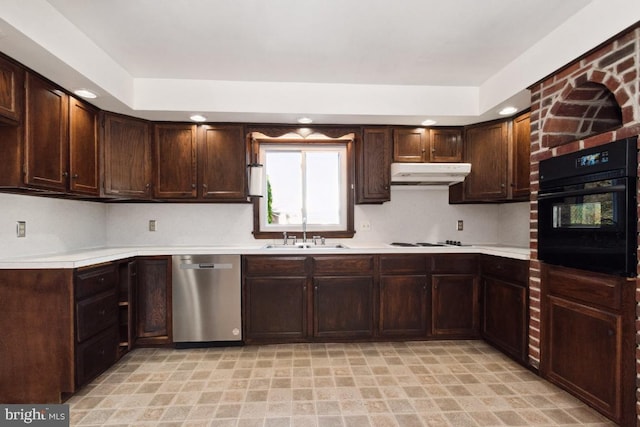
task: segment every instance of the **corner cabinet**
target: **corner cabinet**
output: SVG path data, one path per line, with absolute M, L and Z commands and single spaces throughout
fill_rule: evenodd
M 619 424 L 625 426 L 636 425 L 635 402 L 635 339 L 636 335 L 635 320 L 635 298 L 636 280 L 550 265 L 542 264 L 541 286 L 542 290 L 541 347 L 540 372 L 544 378 L 570 392 Z
M 103 175 L 103 196 L 127 199 L 148 199 L 152 197 L 151 184 L 152 177 L 151 170 L 151 125 L 146 121 L 109 113 L 104 113 L 102 120 L 102 135 L 103 157 L 102 165 Z
M 360 204 L 375 203 L 383 203 L 390 200 L 390 174 L 391 152 L 391 132 L 389 128 L 383 127 L 379 128 L 364 128 L 362 134 L 362 138 L 357 140 L 356 147 L 357 154 L 356 159 L 357 176 L 358 176 L 356 192 L 356 203 Z
M 494 256 L 481 255 L 481 333 L 483 338 L 523 365 L 527 365 L 528 347 L 528 261 L 512 259 Z

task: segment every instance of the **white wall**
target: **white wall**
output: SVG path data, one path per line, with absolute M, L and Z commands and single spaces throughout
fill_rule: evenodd
M 106 220 L 106 205 L 99 203 L 57 199 L 22 195 L 0 194 L 0 258 L 45 254 L 104 246 L 106 242 L 105 226 Z M 16 221 L 26 221 L 26 238 L 16 238 Z
M 267 242 L 253 239 L 252 208 L 251 204 L 201 204 L 139 203 L 105 204 L 20 195 L 0 194 L 0 258 L 35 255 L 106 246 L 155 246 L 176 245 L 180 246 L 237 245 L 261 245 Z M 467 243 L 503 244 L 528 247 L 529 221 L 528 203 L 496 205 L 448 205 L 448 191 L 436 190 L 394 190 L 391 201 L 381 205 L 356 205 L 355 210 L 356 236 L 344 243 L 360 244 L 375 243 L 457 240 Z M 27 238 L 16 238 L 16 221 L 27 221 Z M 158 231 L 148 232 L 149 219 L 157 219 Z M 464 231 L 456 231 L 456 222 L 460 219 L 464 221 Z M 371 231 L 361 230 L 364 222 L 370 223 Z

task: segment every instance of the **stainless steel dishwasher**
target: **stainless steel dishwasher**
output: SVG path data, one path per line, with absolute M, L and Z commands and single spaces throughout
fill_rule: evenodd
M 172 257 L 173 338 L 176 347 L 202 347 L 212 345 L 241 345 L 241 268 L 239 255 L 177 255 Z

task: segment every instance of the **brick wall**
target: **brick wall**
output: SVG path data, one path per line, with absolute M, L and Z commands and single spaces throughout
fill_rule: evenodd
M 539 160 L 611 142 L 640 133 L 640 24 L 631 29 L 597 48 L 530 88 L 532 93 L 531 120 L 531 176 L 530 243 L 531 253 L 530 276 L 530 329 L 529 360 L 533 366 L 538 367 L 540 360 L 540 263 L 537 259 L 537 220 L 538 216 L 537 197 L 539 186 Z M 640 378 L 640 347 L 636 353 L 636 372 Z M 640 344 L 640 317 L 636 320 L 636 342 Z M 636 282 L 636 302 L 640 302 L 640 280 Z M 636 412 L 640 414 L 640 393 L 636 392 Z M 640 308 L 636 311 L 640 316 Z

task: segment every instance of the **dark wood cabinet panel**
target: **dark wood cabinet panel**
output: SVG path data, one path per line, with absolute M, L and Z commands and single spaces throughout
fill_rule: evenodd
M 512 137 L 513 141 L 512 145 L 511 166 L 511 198 L 515 200 L 528 200 L 530 193 L 530 133 L 530 114 L 526 113 L 513 119 Z
M 390 337 L 425 337 L 427 325 L 427 275 L 382 275 L 380 281 L 379 332 L 381 336 Z
M 363 129 L 363 136 L 361 141 L 356 145 L 357 155 L 357 167 L 358 181 L 356 197 L 356 202 L 360 204 L 371 203 L 382 203 L 390 200 L 390 174 L 391 152 L 391 138 L 389 128 L 367 128 Z
M 223 201 L 247 201 L 247 151 L 242 126 L 201 126 L 201 140 L 199 144 L 200 150 L 198 154 L 198 167 L 201 189 L 200 198 Z
M 464 150 L 465 161 L 472 164 L 471 172 L 466 178 L 464 184 L 464 196 L 466 201 L 475 200 L 479 201 L 486 200 L 505 199 L 507 195 L 508 125 L 505 121 L 476 126 L 468 128 L 465 133 Z
M 197 166 L 196 162 L 197 150 L 196 125 L 178 124 L 155 124 L 154 129 L 154 154 L 155 170 L 154 197 L 161 199 L 182 199 L 197 198 Z
M 454 274 L 434 274 L 432 276 L 431 303 L 431 335 L 442 337 L 476 337 L 478 333 L 478 319 L 479 315 L 478 304 L 478 280 L 476 275 Z
M 427 149 L 428 144 L 427 135 L 428 135 L 423 128 L 395 128 L 393 131 L 393 162 L 424 162 L 428 158 Z
M 68 168 L 68 133 L 69 97 L 55 86 L 48 82 L 28 72 L 26 86 L 27 102 L 25 122 L 26 129 L 25 134 L 25 154 L 26 172 L 25 181 L 27 185 L 42 189 L 65 192 L 67 188 Z
M 93 107 L 70 96 L 69 101 L 69 171 L 70 175 L 69 188 L 70 192 L 80 194 L 99 195 L 99 167 L 98 159 L 99 155 L 98 138 L 98 110 Z
M 462 129 L 450 129 L 438 128 L 438 129 L 429 129 L 429 140 L 430 144 L 429 157 L 429 162 L 462 162 L 462 147 L 463 149 L 462 133 Z
M 280 341 L 297 341 L 304 340 L 307 335 L 307 277 L 258 277 L 244 278 L 244 333 L 245 341 L 250 343 L 255 340 L 274 339 Z
M 635 409 L 635 332 L 635 296 L 636 280 L 632 279 L 543 264 L 541 270 L 542 309 L 541 320 L 540 372 L 543 377 L 569 391 L 621 425 L 635 425 L 636 418 Z
M 80 344 L 76 348 L 76 361 L 75 368 L 76 382 L 78 386 L 84 385 L 99 375 L 115 363 L 117 359 L 117 346 L 118 342 L 117 331 L 117 327 L 115 324 L 103 332 Z
M 483 338 L 493 345 L 524 365 L 528 365 L 528 271 L 529 265 L 528 261 L 505 258 L 496 256 L 481 255 L 481 283 L 482 287 L 481 310 L 481 333 Z
M 24 76 L 25 72 L 23 68 L 16 64 L 0 56 L 0 121 L 12 124 L 20 122 L 23 114 L 24 92 Z
M 108 113 L 103 115 L 103 165 L 104 195 L 125 198 L 145 199 L 151 197 L 151 135 L 150 124 L 146 121 Z
M 137 261 L 137 344 L 171 344 L 172 340 L 171 270 L 171 257 L 160 256 L 158 257 L 140 257 Z
M 375 260 L 373 255 L 354 255 L 344 256 L 329 255 L 325 256 L 316 256 L 312 257 L 313 263 L 313 276 L 327 275 L 331 276 L 340 275 L 367 275 L 373 273 Z
M 369 276 L 360 277 L 354 276 L 344 277 L 314 277 L 314 310 L 313 314 L 314 324 L 314 336 L 326 338 L 353 338 L 372 337 L 374 328 L 373 295 L 374 297 L 373 277 Z

